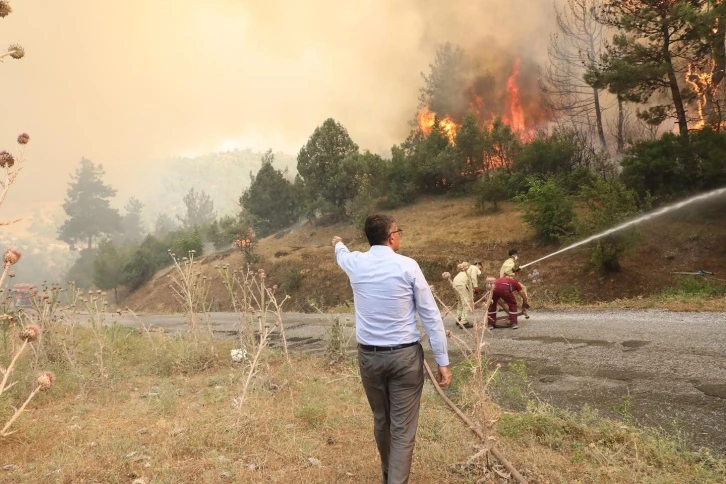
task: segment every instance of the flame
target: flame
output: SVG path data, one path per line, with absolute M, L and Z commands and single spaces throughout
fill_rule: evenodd
M 706 93 L 708 89 L 710 89 L 712 73 L 697 73 L 692 63 L 688 64 L 685 78 L 687 82 L 698 96 L 696 101 L 697 107 L 698 119 L 693 129 L 700 129 L 704 127 L 706 123 L 704 112 L 704 108 L 706 101 Z
M 520 61 L 518 57 L 514 64 L 512 73 L 507 82 L 508 105 L 509 111 L 509 118 L 503 121 L 507 124 L 516 132 L 525 132 L 524 116 L 524 112 L 522 108 L 519 93 L 519 88 L 517 84 L 517 77 L 519 76 L 520 68 Z
M 435 126 L 437 121 L 437 114 L 425 107 L 417 114 L 417 124 L 423 133 L 427 135 L 431 133 Z M 438 124 L 439 128 L 447 138 L 451 144 L 455 144 L 455 139 L 460 125 L 454 121 L 450 115 L 446 114 L 443 118 L 438 120 Z
M 531 140 L 534 136 L 534 126 L 528 126 L 527 119 L 532 124 L 552 118 L 541 110 L 531 113 L 529 119 L 525 114 L 525 110 L 522 104 L 518 79 L 520 72 L 520 59 L 516 58 L 513 64 L 511 73 L 506 82 L 506 98 L 499 108 L 503 111 L 498 114 L 504 124 L 508 125 L 523 141 Z M 438 116 L 439 129 L 446 135 L 450 142 L 454 145 L 456 136 L 461 126 L 462 119 L 456 119 L 449 113 L 437 113 L 425 106 L 417 115 L 417 126 L 426 136 L 433 130 Z M 495 105 L 487 106 L 481 95 L 477 94 L 475 84 L 466 90 L 465 96 L 469 98 L 468 106 L 477 116 L 481 126 L 491 126 L 497 116 Z M 459 116 L 464 116 L 459 112 Z

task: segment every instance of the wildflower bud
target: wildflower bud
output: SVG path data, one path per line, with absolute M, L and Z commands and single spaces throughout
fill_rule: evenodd
M 10 6 L 8 1 L 6 0 L 0 0 L 0 18 L 4 18 L 12 12 L 12 8 Z
M 3 258 L 4 263 L 4 267 L 7 267 L 13 265 L 19 261 L 21 257 L 21 253 L 17 249 L 11 248 L 6 248 Z
M 15 162 L 14 158 L 12 154 L 6 151 L 0 151 L 0 167 L 11 167 L 13 166 Z
M 277 284 L 273 285 L 272 288 L 273 290 L 277 290 L 278 286 Z
M 28 143 L 29 141 L 29 135 L 26 133 L 22 133 L 18 136 L 17 140 L 18 144 L 24 145 Z
M 451 278 L 451 274 L 449 272 L 446 272 L 442 273 L 442 278 L 445 280 L 450 280 Z
M 10 271 L 8 274 L 8 277 L 13 278 L 17 275 L 16 274 L 14 271 Z
M 9 51 L 11 57 L 15 59 L 20 59 L 24 56 L 25 52 L 23 47 L 21 45 L 17 44 L 13 44 L 8 47 L 8 53 Z
M 24 327 L 21 331 L 19 335 L 21 339 L 28 342 L 32 342 L 37 340 L 40 334 L 41 330 L 36 324 L 31 324 Z
M 40 374 L 36 381 L 39 386 L 41 390 L 48 390 L 53 384 L 55 380 L 55 376 L 53 372 L 47 371 Z

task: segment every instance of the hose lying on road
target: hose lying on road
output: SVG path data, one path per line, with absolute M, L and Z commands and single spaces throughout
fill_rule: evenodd
M 462 411 L 448 398 L 438 384 L 434 375 L 430 367 L 426 361 L 424 361 L 424 365 L 429 376 L 437 392 L 452 409 L 469 427 L 482 441 L 486 445 L 487 443 L 484 435 Z M 527 484 L 526 480 L 506 458 L 497 448 L 493 447 L 490 450 L 493 456 L 497 458 L 511 474 L 516 481 L 522 484 Z

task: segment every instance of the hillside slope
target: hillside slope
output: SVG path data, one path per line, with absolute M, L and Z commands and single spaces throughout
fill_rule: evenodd
M 702 269 L 718 273 L 712 280 L 726 275 L 726 199 L 710 205 L 694 207 L 653 219 L 638 226 L 639 239 L 636 245 L 621 258 L 621 272 L 606 275 L 586 270 L 588 255 L 586 250 L 578 248 L 550 258 L 524 270 L 523 281 L 528 285 L 533 306 L 557 303 L 596 303 L 658 294 L 677 283 L 676 271 L 695 271 Z M 491 215 L 476 215 L 471 198 L 430 197 L 412 206 L 390 211 L 404 230 L 401 253 L 416 258 L 430 282 L 446 301 L 455 301 L 453 293 L 440 276 L 443 271 L 455 271 L 456 264 L 464 260 L 471 262 L 483 261 L 485 275 L 496 275 L 511 246 L 518 248 L 522 264 L 532 261 L 558 250 L 562 246 L 539 244 L 512 204 L 504 204 L 502 212 Z M 352 250 L 367 250 L 367 244 L 361 232 L 346 224 L 323 226 L 306 224 L 298 228 L 274 235 L 260 241 L 257 249 L 262 261 L 252 269 L 265 268 L 270 286 L 278 284 L 278 294 L 289 294 L 291 298 L 285 305 L 286 310 L 311 311 L 314 305 L 326 309 L 347 304 L 352 300 L 352 293 L 344 273 L 336 267 L 330 242 L 334 235 L 340 235 Z M 124 300 L 122 305 L 141 312 L 163 312 L 179 310 L 166 276 L 168 268 L 145 286 Z M 212 281 L 210 295 L 214 310 L 229 310 L 228 299 L 213 267 L 225 264 L 238 269 L 244 265 L 241 252 L 230 250 L 201 258 L 203 269 Z M 533 283 L 531 275 L 534 268 L 540 272 Z

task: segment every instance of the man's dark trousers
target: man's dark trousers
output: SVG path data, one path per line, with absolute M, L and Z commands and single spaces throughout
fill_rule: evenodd
M 371 351 L 359 348 L 358 357 L 362 382 L 374 417 L 374 434 L 381 459 L 384 484 L 404 484 L 408 482 L 414 448 L 422 390 L 424 381 L 423 350 L 419 343 L 412 346 L 391 351 Z

